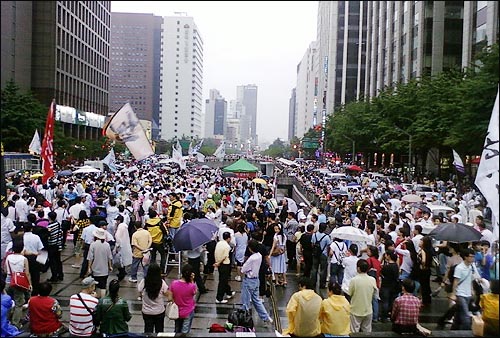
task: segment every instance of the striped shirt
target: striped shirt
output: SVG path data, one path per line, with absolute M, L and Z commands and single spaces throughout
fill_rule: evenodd
M 47 228 L 49 233 L 48 244 L 50 246 L 57 246 L 62 249 L 63 232 L 61 226 L 59 222 L 55 221 L 55 222 L 49 224 Z
M 93 329 L 93 323 L 92 316 L 82 303 L 77 294 L 73 294 L 70 299 L 70 313 L 69 330 L 72 335 L 79 336 L 91 336 Z M 94 310 L 98 303 L 98 299 L 88 294 L 82 292 L 80 295 L 89 309 Z

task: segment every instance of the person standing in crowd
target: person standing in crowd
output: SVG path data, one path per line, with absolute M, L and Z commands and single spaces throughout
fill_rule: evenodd
M 312 242 L 312 237 L 314 233 L 314 225 L 309 223 L 306 227 L 306 232 L 302 235 L 300 239 L 300 243 L 302 251 L 302 255 L 304 259 L 304 272 L 303 277 L 310 277 L 313 263 Z
M 402 291 L 402 295 L 395 299 L 391 313 L 392 325 L 392 331 L 402 334 L 418 334 L 417 326 L 419 317 L 421 302 L 418 298 L 413 295 L 415 284 L 413 280 L 409 278 L 405 278 L 401 283 Z
M 14 225 L 13 220 L 8 217 L 7 218 L 8 212 L 8 208 L 2 208 L 2 211 L 0 216 L 1 218 L 1 243 L 0 260 L 2 260 L 5 256 L 6 250 L 8 243 L 12 241 L 12 237 L 11 234 L 16 230 L 16 226 Z
M 120 281 L 124 279 L 126 275 L 126 270 L 132 263 L 132 249 L 129 236 L 128 229 L 128 225 L 124 222 L 124 218 L 122 215 L 118 215 L 115 220 L 117 224 L 115 235 L 116 244 L 115 247 L 115 255 L 120 255 L 121 259 L 121 267 L 119 268 L 118 279 Z
M 62 317 L 62 310 L 57 300 L 49 296 L 52 290 L 52 285 L 48 282 L 42 282 L 39 286 L 39 295 L 30 298 L 28 304 L 28 308 L 30 328 L 31 333 L 36 335 L 39 337 L 46 337 L 57 336 L 62 333 L 65 329 L 61 321 Z
M 248 258 L 243 264 L 241 268 L 241 272 L 244 276 L 241 288 L 241 299 L 243 308 L 250 310 L 252 303 L 260 318 L 265 322 L 272 323 L 273 321 L 267 312 L 259 295 L 259 273 L 262 262 L 262 256 L 259 250 L 259 244 L 256 240 L 252 239 L 248 243 L 248 249 L 251 255 Z
M 141 264 L 145 252 L 150 249 L 152 243 L 152 239 L 151 235 L 148 231 L 143 228 L 141 222 L 137 221 L 135 225 L 136 230 L 132 236 L 132 241 L 131 243 L 133 251 L 132 254 L 132 264 L 130 276 L 128 280 L 129 282 L 136 283 L 137 281 L 137 273 L 140 264 L 143 268 L 144 277 L 146 276 L 148 267 Z
M 70 297 L 70 312 L 69 331 L 72 336 L 85 337 L 90 337 L 94 331 L 94 327 L 92 313 L 99 302 L 95 290 L 96 281 L 90 276 L 83 279 L 81 283 L 82 291 L 76 294 L 75 294 Z
M 95 223 L 93 221 L 88 226 L 84 228 L 81 235 L 83 247 L 83 258 L 82 265 L 80 271 L 80 278 L 83 279 L 87 275 L 88 269 L 88 253 L 90 246 L 94 241 L 94 237 L 93 232 L 98 228 L 96 224 L 100 227 L 106 224 L 106 221 L 102 220 Z
M 331 258 L 330 265 L 330 283 L 337 283 L 341 284 L 343 280 L 344 272 L 344 265 L 343 261 L 347 253 L 348 249 L 346 244 L 343 240 L 335 237 L 330 245 L 329 252 L 329 257 Z
M 202 253 L 206 250 L 203 245 L 191 250 L 185 251 L 185 255 L 188 259 L 188 264 L 192 267 L 195 274 L 194 280 L 196 283 L 198 290 L 200 294 L 204 294 L 208 293 L 208 291 L 201 276 L 200 271 L 201 257 Z
M 451 329 L 454 330 L 470 330 L 471 326 L 471 315 L 469 309 L 469 302 L 472 297 L 472 284 L 475 267 L 473 265 L 475 257 L 474 249 L 468 248 L 462 250 L 461 254 L 463 262 L 456 266 L 453 277 L 454 277 L 452 292 L 449 297 L 452 300 L 456 302 L 457 306 L 456 311 Z
M 235 278 L 236 281 L 241 281 L 241 267 L 243 264 L 247 247 L 248 239 L 248 235 L 246 230 L 246 226 L 244 222 L 240 222 L 237 226 L 237 231 L 235 234 L 235 253 L 234 257 L 236 265 L 238 270 L 237 274 Z
M 349 284 L 349 291 L 351 307 L 351 332 L 372 332 L 372 318 L 373 314 L 372 303 L 373 298 L 378 294 L 378 290 L 375 279 L 367 274 L 369 267 L 368 262 L 364 259 L 359 259 L 356 264 L 358 274 L 352 278 Z
M 276 284 L 280 286 L 285 286 L 285 288 L 287 284 L 286 275 L 286 260 L 285 255 L 286 237 L 283 233 L 281 225 L 275 222 L 274 228 L 275 236 L 274 234 L 273 243 L 270 251 L 271 253 L 271 264 L 272 270 L 274 274 Z
M 284 225 L 285 230 L 284 232 L 286 236 L 286 247 L 288 262 L 287 261 L 288 270 L 292 270 L 297 267 L 296 254 L 295 256 L 297 243 L 296 241 L 295 234 L 297 232 L 299 225 L 295 217 L 295 212 L 287 212 L 287 216 Z M 285 198 L 284 201 L 288 201 Z
M 36 259 L 39 254 L 43 248 L 42 242 L 39 236 L 32 233 L 33 224 L 27 223 L 24 226 L 24 233 L 23 237 L 24 249 L 23 255 L 28 259 L 29 265 L 29 271 L 31 276 L 32 288 L 31 295 L 38 295 L 38 286 L 40 282 L 41 266 Z
M 74 238 L 75 245 L 74 248 L 75 262 L 72 266 L 73 268 L 80 269 L 81 259 L 82 255 L 83 243 L 82 234 L 85 228 L 89 226 L 91 223 L 90 219 L 87 214 L 86 210 L 80 210 L 78 219 L 74 220 L 74 226 L 72 231 Z
M 322 304 L 322 298 L 313 289 L 313 283 L 311 279 L 306 277 L 301 277 L 298 282 L 299 291 L 295 292 L 290 298 L 287 304 L 286 311 L 288 319 L 288 327 L 282 331 L 284 335 L 289 334 L 294 337 L 320 337 L 321 333 L 321 325 L 319 319 L 320 312 Z
M 47 281 L 52 282 L 63 281 L 64 278 L 62 265 L 61 256 L 63 237 L 63 232 L 60 223 L 56 221 L 57 215 L 54 211 L 50 211 L 48 215 L 49 219 L 48 232 L 49 232 L 48 245 L 47 249 L 49 257 L 49 261 L 51 273 L 51 278 Z
M 330 282 L 328 286 L 328 298 L 322 301 L 319 318 L 321 323 L 321 333 L 338 337 L 339 336 L 349 337 L 350 332 L 350 304 L 342 294 L 341 285 L 336 282 Z
M 6 277 L 5 281 L 8 286 L 7 293 L 11 296 L 15 303 L 15 307 L 12 316 L 12 324 L 17 327 L 20 327 L 20 322 L 22 315 L 22 309 L 25 302 L 25 292 L 17 287 L 10 286 L 12 274 L 18 272 L 24 272 L 30 282 L 30 286 L 33 285 L 30 273 L 28 259 L 22 255 L 23 247 L 23 241 L 21 238 L 13 239 L 12 249 L 12 253 L 7 256 L 5 261 Z
M 313 246 L 317 243 L 319 243 L 321 253 L 318 257 L 313 255 L 313 263 L 311 273 L 311 278 L 313 282 L 314 287 L 316 290 L 317 280 L 319 276 L 319 289 L 326 289 L 326 281 L 328 265 L 328 256 L 329 248 L 331 243 L 331 239 L 329 235 L 325 233 L 327 226 L 326 222 L 319 225 L 318 232 L 314 233 L 312 237 L 311 242 Z
M 96 324 L 98 324 L 101 335 L 129 334 L 129 328 L 127 323 L 132 317 L 126 300 L 118 296 L 120 285 L 118 279 L 113 279 L 109 284 L 109 291 L 108 295 L 98 301 L 95 311 L 95 316 Z
M 157 251 L 160 255 L 160 265 L 161 271 L 165 271 L 166 260 L 166 256 L 164 242 L 164 234 L 167 231 L 161 228 L 164 227 L 161 219 L 155 210 L 150 209 L 148 214 L 149 218 L 145 223 L 146 228 L 151 235 L 152 240 L 151 249 L 152 247 L 151 256 L 151 261 L 156 263 L 156 257 Z
M 392 308 L 393 303 L 397 296 L 399 292 L 399 268 L 397 262 L 397 254 L 392 250 L 387 250 L 383 257 L 383 262 L 380 274 L 381 280 L 380 294 L 381 302 L 381 308 L 379 312 L 379 315 L 382 322 L 387 322 L 389 318 L 389 312 Z
M 231 290 L 229 283 L 231 271 L 230 256 L 231 247 L 229 243 L 231 240 L 231 234 L 228 232 L 223 232 L 223 238 L 217 244 L 215 250 L 215 260 L 214 267 L 218 268 L 219 274 L 219 279 L 216 298 L 216 304 L 226 303 L 237 293 Z M 223 299 L 225 294 L 227 299 Z
M 430 278 L 431 276 L 431 268 L 433 260 L 433 255 L 434 249 L 432 245 L 432 241 L 430 237 L 426 235 L 420 240 L 419 244 L 420 250 L 418 254 L 418 261 L 420 265 L 420 272 L 418 276 L 421 288 L 422 302 L 423 306 L 428 306 L 432 303 L 431 294 Z
M 174 303 L 178 306 L 179 312 L 179 318 L 175 320 L 175 333 L 180 333 L 184 335 L 190 333 L 192 323 L 196 306 L 194 298 L 196 294 L 197 290 L 196 284 L 194 282 L 195 274 L 191 265 L 187 264 L 182 267 L 181 278 L 177 280 L 172 281 L 169 292 Z
M 137 288 L 141 296 L 142 304 L 142 314 L 144 322 L 144 333 L 163 332 L 164 328 L 165 310 L 165 298 L 168 294 L 168 286 L 161 276 L 161 269 L 157 263 L 154 262 L 149 265 L 147 276 L 138 283 Z
M 94 278 L 98 283 L 97 287 L 100 289 L 100 298 L 104 297 L 106 292 L 107 280 L 110 272 L 113 270 L 112 265 L 112 255 L 109 243 L 106 240 L 106 234 L 104 229 L 96 229 L 94 232 L 95 241 L 90 245 L 88 256 L 89 264 L 88 275 L 92 274 Z
M 173 192 L 169 193 L 170 205 L 168 206 L 167 219 L 170 235 L 174 238 L 176 233 L 179 229 L 182 223 L 182 219 L 183 213 L 182 203 L 179 198 L 177 194 Z
M 345 269 L 344 270 L 344 274 L 342 282 L 342 289 L 345 294 L 347 294 L 347 299 L 350 300 L 349 286 L 352 279 L 354 277 L 357 275 L 357 263 L 359 259 L 357 256 L 358 250 L 358 246 L 353 243 L 349 247 L 347 254 L 343 261 Z

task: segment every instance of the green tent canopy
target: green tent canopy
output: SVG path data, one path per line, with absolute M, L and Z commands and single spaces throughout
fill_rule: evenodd
M 244 158 L 240 158 L 239 160 L 232 164 L 222 169 L 224 172 L 243 173 L 255 173 L 259 171 L 259 169 L 250 163 L 245 159 Z

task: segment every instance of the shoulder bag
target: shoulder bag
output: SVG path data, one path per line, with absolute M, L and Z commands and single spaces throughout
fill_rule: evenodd
M 80 293 L 77 293 L 77 296 L 86 309 L 89 313 L 91 315 L 93 324 L 94 324 L 93 333 L 94 333 L 97 331 L 98 321 L 96 314 L 96 312 L 91 310 L 87 305 L 81 296 Z
M 24 271 L 20 272 L 13 272 L 11 267 L 10 262 L 7 261 L 9 268 L 11 277 L 10 286 L 16 288 L 28 291 L 30 288 L 30 283 L 28 278 L 25 272 Z
M 179 318 L 179 309 L 177 304 L 172 300 L 172 301 L 167 302 L 166 309 L 166 313 L 168 318 L 172 320 L 175 320 Z

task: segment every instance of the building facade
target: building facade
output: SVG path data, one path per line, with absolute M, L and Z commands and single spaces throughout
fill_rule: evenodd
M 205 102 L 205 132 L 204 134 L 206 138 L 220 138 L 225 136 L 226 125 L 227 117 L 227 101 L 221 96 L 219 91 L 215 89 L 211 89 L 209 93 L 209 98 Z
M 54 98 L 59 109 L 55 116 L 62 125 L 65 134 L 81 139 L 98 138 L 103 119 L 95 118 L 96 115 L 103 116 L 108 115 L 110 32 L 110 1 L 2 1 L 2 88 L 11 78 L 24 89 L 30 89 L 41 103 L 48 106 Z M 60 107 L 70 107 L 69 114 L 60 113 Z
M 122 107 L 126 102 L 130 103 L 139 119 L 151 121 L 151 132 L 153 139 L 157 139 L 159 132 L 159 100 L 161 33 L 162 17 L 151 14 L 131 13 L 113 13 L 111 15 L 111 35 L 109 105 L 110 113 L 114 113 Z
M 297 111 L 296 104 L 296 88 L 292 88 L 291 95 L 289 101 L 289 112 L 288 133 L 288 140 L 291 141 L 296 134 L 295 130 L 295 123 L 296 109 Z
M 249 143 L 253 145 L 258 145 L 258 138 L 256 130 L 257 120 L 257 101 L 258 87 L 254 84 L 245 85 L 237 86 L 237 96 L 236 100 L 241 103 L 244 108 L 242 114 L 240 118 L 241 124 L 240 130 L 241 134 L 241 141 L 245 143 L 245 144 Z
M 163 18 L 162 35 L 162 48 L 160 72 L 160 113 L 159 118 L 160 138 L 166 140 L 185 137 L 192 138 L 202 134 L 202 115 L 203 57 L 203 41 L 193 18 L 183 13 L 178 15 Z
M 365 92 L 371 97 L 375 96 L 386 86 L 392 86 L 396 83 L 401 82 L 405 83 L 411 79 L 429 75 L 434 75 L 446 70 L 470 66 L 475 55 L 485 46 L 497 42 L 499 33 L 498 22 L 499 11 L 498 2 L 494 1 L 382 1 L 368 3 L 368 38 L 367 42 L 369 51 L 366 55 L 366 70 Z

